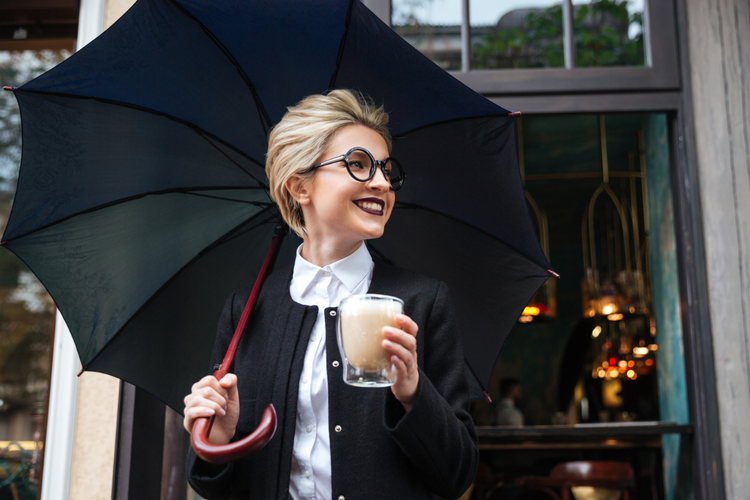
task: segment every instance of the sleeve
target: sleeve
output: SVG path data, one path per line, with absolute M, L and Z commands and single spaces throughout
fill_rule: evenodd
M 441 282 L 425 327 L 424 336 L 424 359 L 421 363 L 416 401 L 407 414 L 400 402 L 389 391 L 384 410 L 384 422 L 387 430 L 419 472 L 424 482 L 437 495 L 450 499 L 457 498 L 468 489 L 475 475 L 479 460 L 478 439 L 469 410 L 469 391 L 464 370 L 463 347 L 459 332 L 454 306 L 446 285 Z
M 222 500 L 230 498 L 230 481 L 233 470 L 233 464 L 213 464 L 205 461 L 196 455 L 191 446 L 188 456 L 186 465 L 188 481 L 192 488 L 202 497 L 208 500 Z M 236 291 L 227 299 L 218 323 L 217 335 L 214 345 L 208 372 L 213 373 L 216 365 L 221 363 L 234 331 L 233 307 Z

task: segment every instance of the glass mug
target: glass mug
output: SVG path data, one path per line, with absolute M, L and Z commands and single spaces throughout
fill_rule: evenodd
M 396 374 L 388 352 L 382 348 L 382 342 L 385 338 L 382 329 L 386 326 L 398 327 L 395 318 L 396 314 L 403 314 L 403 301 L 395 297 L 375 294 L 351 295 L 342 300 L 339 306 L 338 317 L 337 339 L 344 366 L 343 375 L 344 382 L 350 385 L 362 387 L 390 387 L 396 380 Z

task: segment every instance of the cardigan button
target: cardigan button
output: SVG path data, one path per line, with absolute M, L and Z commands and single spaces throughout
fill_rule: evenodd
M 330 316 L 336 316 L 337 312 L 335 310 L 331 310 L 333 311 L 330 311 Z
M 334 429 L 337 433 L 342 431 L 342 427 L 340 425 L 336 425 Z
M 342 495 L 341 494 L 338 498 L 338 500 L 345 500 L 345 497 Z
M 338 367 L 339 365 L 339 361 L 336 360 L 332 362 L 333 367 Z

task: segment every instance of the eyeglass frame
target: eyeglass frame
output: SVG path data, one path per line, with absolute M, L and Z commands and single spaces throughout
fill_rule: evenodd
M 388 181 L 390 190 L 397 191 L 402 187 L 406 177 L 405 173 L 397 158 L 389 157 L 384 160 L 375 160 L 372 154 L 366 149 L 362 147 L 353 147 L 346 154 L 318 163 L 306 170 L 308 172 L 318 168 L 343 161 L 350 176 L 355 180 L 359 182 L 368 182 L 374 177 L 378 169 L 382 171 L 384 178 Z M 355 151 L 359 151 L 363 152 L 368 156 L 372 163 L 369 176 L 365 179 L 361 179 L 355 176 L 351 170 L 349 162 L 349 156 Z M 399 171 L 399 175 L 396 179 L 401 181 L 395 189 L 389 177 L 386 173 L 385 166 L 389 161 L 396 165 Z

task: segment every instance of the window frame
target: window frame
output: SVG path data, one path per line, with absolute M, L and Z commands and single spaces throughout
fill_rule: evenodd
M 624 67 L 594 67 L 576 68 L 573 62 L 566 68 L 473 70 L 469 67 L 469 49 L 470 27 L 468 22 L 469 0 L 462 0 L 462 52 L 463 70 L 448 72 L 474 90 L 488 97 L 509 94 L 529 96 L 542 94 L 585 92 L 624 92 L 680 90 L 680 79 L 674 6 L 667 0 L 645 0 L 644 5 L 644 39 L 645 65 Z M 364 4 L 390 26 L 392 9 L 391 0 L 364 0 Z M 659 30 L 650 30 L 651 19 L 659 19 Z M 563 38 L 568 44 L 572 38 L 564 33 Z M 564 5 L 572 0 L 562 0 Z

